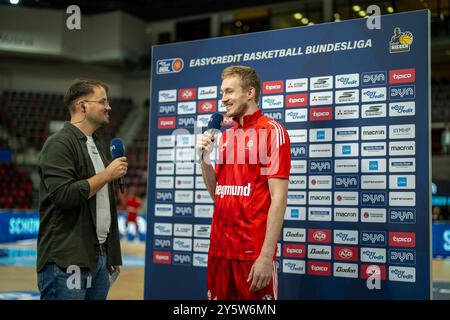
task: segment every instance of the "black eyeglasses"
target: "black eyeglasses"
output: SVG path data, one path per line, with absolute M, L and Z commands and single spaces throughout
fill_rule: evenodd
M 99 103 L 106 107 L 107 106 L 109 106 L 109 100 L 107 99 L 102 99 L 100 100 L 84 100 L 82 101 L 89 102 L 94 102 Z

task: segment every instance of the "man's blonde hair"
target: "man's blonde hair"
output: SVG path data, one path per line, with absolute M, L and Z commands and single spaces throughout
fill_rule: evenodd
M 241 80 L 243 90 L 247 90 L 251 87 L 255 88 L 255 100 L 256 104 L 258 104 L 260 93 L 261 88 L 260 79 L 258 75 L 254 69 L 250 67 L 237 65 L 238 66 L 230 66 L 226 68 L 222 71 L 221 79 L 223 80 L 229 77 L 238 76 Z

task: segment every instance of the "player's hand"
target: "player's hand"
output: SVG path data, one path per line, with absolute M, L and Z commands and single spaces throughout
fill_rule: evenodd
M 216 139 L 216 134 L 212 135 L 207 133 L 205 133 L 198 139 L 196 147 L 197 153 L 199 157 L 199 159 L 202 159 L 202 156 L 204 161 L 209 160 L 210 160 L 210 154 L 213 150 L 214 146 L 214 142 Z
M 272 274 L 274 270 L 273 260 L 265 257 L 260 256 L 256 260 L 252 266 L 248 277 L 247 282 L 251 282 L 249 290 L 250 292 L 254 292 L 259 290 L 267 286 L 270 282 L 272 278 Z

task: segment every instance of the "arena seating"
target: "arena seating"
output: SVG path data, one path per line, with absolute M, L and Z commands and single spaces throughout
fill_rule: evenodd
M 69 111 L 63 102 L 63 95 L 37 92 L 11 91 L 3 91 L 0 95 L 0 124 L 10 137 L 16 138 L 22 144 L 18 146 L 20 153 L 32 147 L 35 153 L 38 153 L 49 134 L 49 124 L 51 120 L 62 121 L 67 121 L 70 117 Z M 0 208 L 30 208 L 33 204 L 33 187 L 28 172 L 11 163 L 5 164 L 0 164 L 0 174 L 2 178 L 0 182 Z M 110 125 L 99 130 L 99 134 L 106 143 L 117 134 L 123 121 L 132 107 L 132 100 L 128 98 L 110 98 L 112 110 L 110 117 Z M 11 148 L 7 136 L 0 136 L 0 148 Z M 37 184 L 34 189 L 38 189 Z
M 0 181 L 0 208 L 8 208 L 27 209 L 31 208 L 33 193 L 33 187 L 28 173 L 25 169 L 21 169 L 11 163 L 8 164 L 0 163 L 0 177 L 3 177 Z
M 126 181 L 127 185 L 134 185 L 138 186 L 138 192 L 141 197 L 145 197 L 146 193 L 147 183 L 147 171 L 148 149 L 148 138 L 149 120 L 145 120 L 138 132 L 133 141 L 127 149 L 127 155 L 129 163 L 129 169 L 126 176 Z M 146 114 L 146 119 L 149 119 L 149 110 Z

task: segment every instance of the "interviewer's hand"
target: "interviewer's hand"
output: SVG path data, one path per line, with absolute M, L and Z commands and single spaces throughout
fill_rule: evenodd
M 247 281 L 251 283 L 249 290 L 251 292 L 255 292 L 267 286 L 270 282 L 272 278 L 272 272 L 274 271 L 273 260 L 265 257 L 259 256 L 255 261 L 251 268 Z
M 128 167 L 127 158 L 125 157 L 119 157 L 111 162 L 106 169 L 105 169 L 108 174 L 110 181 L 115 180 L 125 175 L 127 171 Z

